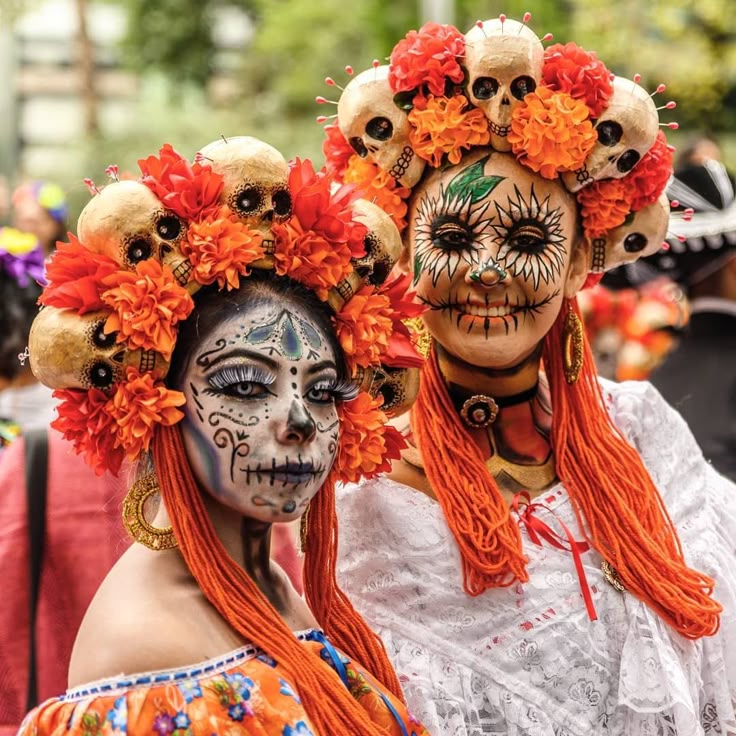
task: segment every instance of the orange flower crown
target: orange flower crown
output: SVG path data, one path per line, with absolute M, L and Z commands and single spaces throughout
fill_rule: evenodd
M 657 250 L 664 245 L 669 202 L 663 201 L 663 192 L 672 171 L 672 150 L 659 126 L 658 110 L 675 108 L 674 101 L 657 108 L 637 76 L 632 80 L 615 77 L 595 55 L 572 43 L 542 46 L 552 35 L 539 39 L 529 28 L 530 12 L 519 22 L 504 17 L 477 23 L 465 36 L 453 26 L 429 23 L 410 33 L 395 45 L 387 67 L 378 62 L 348 82 L 338 101 L 337 124 L 325 125 L 325 169 L 335 181 L 352 183 L 391 215 L 400 231 L 406 227 L 407 201 L 427 166 L 435 168 L 459 162 L 464 152 L 478 145 L 512 153 L 520 163 L 547 179 L 561 177 L 566 187 L 577 195 L 583 232 L 592 244 L 591 271 L 599 273 Z M 613 249 L 606 235 L 620 226 L 635 228 L 634 215 L 649 208 L 662 210 L 654 236 L 643 251 Z M 323 124 L 331 118 L 321 115 L 317 120 Z M 331 102 L 319 95 L 317 103 Z M 327 85 L 338 86 L 328 76 Z M 666 89 L 660 84 L 655 94 Z
M 354 480 L 384 472 L 403 446 L 401 434 L 386 424 L 386 414 L 409 407 L 386 405 L 377 387 L 386 373 L 421 367 L 412 334 L 403 321 L 420 313 L 408 293 L 408 277 L 386 279 L 400 248 L 400 237 L 389 217 L 369 203 L 361 201 L 354 185 L 334 187 L 325 172 L 316 172 L 309 161 L 296 159 L 288 165 L 270 145 L 244 136 L 210 144 L 191 163 L 166 143 L 156 155 L 140 160 L 141 179 L 120 181 L 114 165 L 105 170 L 114 181 L 99 189 L 86 180 L 94 195 L 79 217 L 77 237 L 69 233 L 69 243 L 60 242 L 47 267 L 47 283 L 30 337 L 31 366 L 38 379 L 56 390 L 58 418 L 52 423 L 99 474 L 107 470 L 117 474 L 125 457 L 132 461 L 148 450 L 157 425 L 173 425 L 183 418 L 184 395 L 164 385 L 179 326 L 194 310 L 192 295 L 202 286 L 216 284 L 219 291 L 235 289 L 255 269 L 271 270 L 307 286 L 332 307 L 334 329 L 360 391 L 357 398 L 340 406 L 341 436 L 335 470 L 338 480 Z M 259 181 L 260 170 L 271 170 Z

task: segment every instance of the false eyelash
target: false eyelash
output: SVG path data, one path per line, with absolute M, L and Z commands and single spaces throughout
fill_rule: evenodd
M 273 384 L 276 380 L 274 375 L 255 365 L 249 364 L 240 364 L 238 365 L 228 366 L 224 367 L 219 371 L 207 377 L 207 380 L 211 387 L 222 390 L 232 385 L 240 383 L 258 383 L 266 385 Z
M 337 402 L 347 402 L 356 398 L 359 392 L 359 388 L 356 384 L 349 380 L 341 379 L 333 386 L 329 388 L 330 391 Z

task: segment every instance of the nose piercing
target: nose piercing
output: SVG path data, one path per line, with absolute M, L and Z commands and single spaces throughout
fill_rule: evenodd
M 498 263 L 494 259 L 490 259 L 470 272 L 470 278 L 471 280 L 484 286 L 493 286 L 506 279 L 509 273 Z

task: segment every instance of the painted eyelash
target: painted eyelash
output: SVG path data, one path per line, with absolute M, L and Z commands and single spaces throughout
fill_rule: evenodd
M 213 389 L 223 390 L 229 386 L 240 383 L 257 383 L 269 385 L 275 382 L 275 376 L 272 374 L 257 366 L 249 364 L 226 366 L 206 379 Z

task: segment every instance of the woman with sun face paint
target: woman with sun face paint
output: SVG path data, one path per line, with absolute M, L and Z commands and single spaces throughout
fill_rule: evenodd
M 598 381 L 574 296 L 600 272 L 658 249 L 669 217 L 660 197 L 671 172 L 671 158 L 650 96 L 633 81 L 615 79 L 594 55 L 571 43 L 544 48 L 527 26 L 501 17 L 461 34 L 451 26 L 428 24 L 396 44 L 388 67 L 361 73 L 346 85 L 324 147 L 327 168 L 336 180 L 356 184 L 389 212 L 403 231 L 402 269 L 412 277 L 417 299 L 424 307 L 422 340 L 428 358 L 408 421 L 397 420 L 410 442 L 388 476 L 345 486 L 338 495 L 341 583 L 384 640 L 411 706 L 432 733 L 456 736 L 502 735 L 579 736 L 591 734 L 687 736 L 736 729 L 736 630 L 735 487 L 706 464 L 686 425 L 649 384 Z
M 60 245 L 48 268 L 48 281 L 30 338 L 31 368 L 61 399 L 55 425 L 96 470 L 117 473 L 124 458 L 139 462 L 139 474 L 123 504 L 123 522 L 135 541 L 100 586 L 77 636 L 69 672 L 70 691 L 41 705 L 26 716 L 21 733 L 224 733 L 293 736 L 346 733 L 368 736 L 428 736 L 405 708 L 400 685 L 379 639 L 368 627 L 336 584 L 335 483 L 382 473 L 398 455 L 403 438 L 387 424 L 380 400 L 361 388 L 376 371 L 422 365 L 401 322 L 414 308 L 403 296 L 409 279 L 364 283 L 353 264 L 364 258 L 368 226 L 357 217 L 366 207 L 349 188 L 332 189 L 329 179 L 299 159 L 289 168 L 278 152 L 254 138 L 225 139 L 191 165 L 168 145 L 141 162 L 142 180 L 111 183 L 97 193 L 80 216 L 79 239 Z M 273 524 L 302 518 L 305 600 L 270 555 Z M 265 228 L 229 206 L 239 188 L 258 188 L 267 158 L 289 213 L 264 212 Z M 149 233 L 128 234 L 153 196 L 156 216 L 164 218 L 162 258 L 132 259 Z M 372 225 L 394 226 L 378 209 Z M 376 311 L 384 321 L 382 330 L 369 327 Z M 112 256 L 110 245 L 128 250 L 120 261 Z

